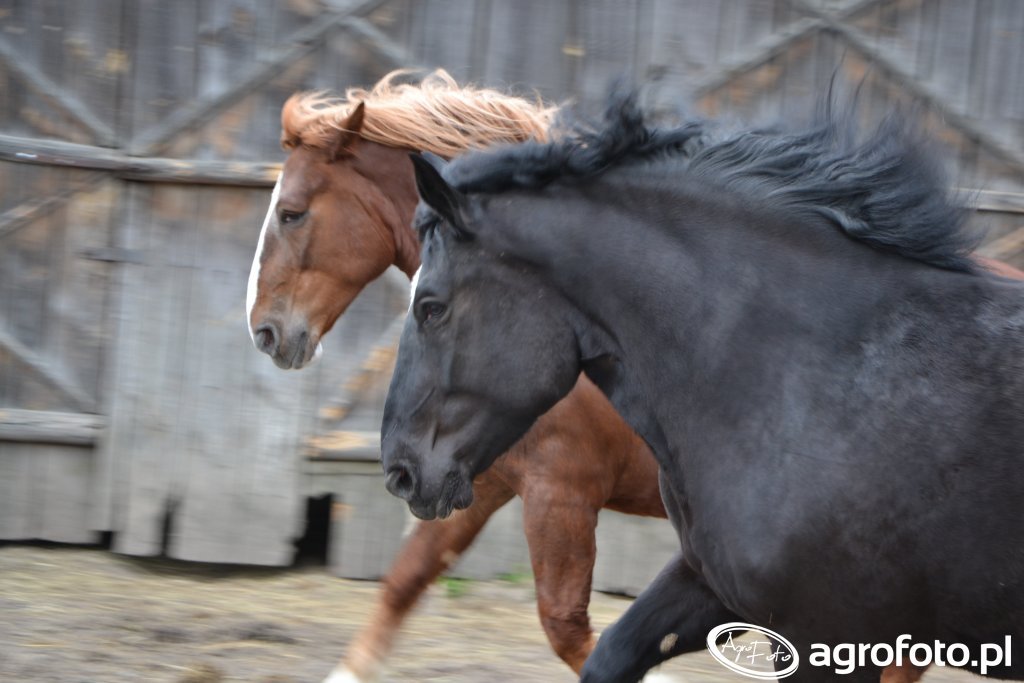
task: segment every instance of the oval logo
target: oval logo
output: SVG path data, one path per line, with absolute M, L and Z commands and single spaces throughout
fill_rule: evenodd
M 728 669 L 751 678 L 765 680 L 785 678 L 795 673 L 799 665 L 799 656 L 794 646 L 784 637 L 769 629 L 741 622 L 730 622 L 716 627 L 710 631 L 707 637 L 707 647 L 712 656 Z M 740 637 L 747 633 L 752 634 L 755 638 L 739 641 Z M 764 666 L 779 670 L 765 670 Z

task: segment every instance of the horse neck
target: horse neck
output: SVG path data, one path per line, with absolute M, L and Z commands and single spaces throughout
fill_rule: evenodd
M 499 244 L 537 265 L 582 315 L 583 327 L 578 333 L 584 358 L 604 359 L 592 375 L 622 415 L 653 447 L 663 467 L 673 466 L 663 455 L 673 451 L 662 428 L 681 414 L 719 413 L 730 416 L 735 409 L 726 389 L 755 392 L 774 383 L 779 353 L 795 358 L 827 358 L 839 352 L 837 346 L 860 344 L 859 335 L 883 310 L 911 294 L 941 299 L 951 274 L 852 242 L 834 227 L 809 220 L 787 220 L 757 213 L 732 200 L 720 201 L 706 188 L 680 182 L 670 191 L 597 184 L 585 190 L 550 194 L 531 207 L 506 203 L 510 214 L 494 230 L 514 234 L 515 243 Z M 625 196 L 631 209 L 627 220 L 618 208 Z M 548 220 L 531 220 L 543 211 Z
M 356 153 L 354 168 L 374 183 L 384 197 L 387 209 L 381 212 L 380 218 L 389 233 L 394 250 L 393 264 L 403 271 L 410 279 L 420 265 L 420 243 L 412 226 L 413 218 L 418 199 L 413 168 L 408 158 L 409 150 L 393 147 L 370 141 L 362 140 Z

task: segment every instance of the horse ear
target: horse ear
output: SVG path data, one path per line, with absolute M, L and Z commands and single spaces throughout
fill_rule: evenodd
M 335 140 L 331 154 L 331 162 L 335 161 L 349 154 L 352 147 L 358 138 L 363 125 L 365 110 L 365 103 L 361 101 L 351 113 L 343 124 L 339 128 L 337 139 Z
M 428 157 L 424 154 L 412 153 L 410 157 L 414 166 L 417 190 L 422 200 L 454 228 L 458 237 L 464 239 L 471 237 L 472 233 L 467 227 L 464 220 L 467 197 L 444 180 L 437 164 L 444 164 L 443 160 L 432 154 Z

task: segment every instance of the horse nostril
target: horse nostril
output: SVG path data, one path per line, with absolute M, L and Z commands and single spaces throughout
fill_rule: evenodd
M 279 336 L 275 327 L 271 323 L 266 323 L 261 325 L 254 330 L 254 338 L 257 348 L 261 351 L 272 356 L 276 353 L 279 343 Z
M 416 490 L 416 480 L 414 474 L 409 469 L 402 465 L 393 465 L 387 469 L 385 484 L 388 491 L 393 495 L 407 502 L 411 500 Z

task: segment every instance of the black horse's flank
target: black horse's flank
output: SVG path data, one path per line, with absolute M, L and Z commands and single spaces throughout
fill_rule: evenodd
M 837 680 L 836 668 L 807 661 L 812 646 L 889 644 L 906 634 L 915 643 L 960 643 L 972 653 L 964 667 L 991 675 L 1024 681 L 1024 285 L 973 269 L 967 255 L 974 241 L 926 144 L 895 116 L 864 137 L 843 117 L 830 117 L 806 133 L 758 130 L 727 134 L 704 122 L 662 131 L 647 127 L 631 96 L 614 97 L 604 124 L 573 123 L 549 144 L 532 143 L 470 155 L 443 167 L 415 157 L 424 239 L 423 264 L 403 334 L 382 424 L 382 459 L 391 489 L 419 516 L 434 517 L 469 504 L 472 479 L 509 447 L 586 372 L 658 457 L 665 507 L 679 535 L 680 553 L 598 642 L 583 671 L 586 683 L 632 683 L 665 658 L 703 648 L 710 629 L 733 620 L 770 628 L 793 643 L 803 662 L 789 680 L 816 683 Z M 842 678 L 851 683 L 878 683 L 880 666 L 869 662 Z M 1006 643 L 1011 647 L 1002 662 L 983 664 L 982 646 Z
M 452 186 L 465 193 L 496 193 L 516 189 L 537 189 L 556 181 L 584 181 L 618 166 L 665 160 L 658 173 L 684 172 L 771 207 L 820 214 L 852 237 L 911 258 L 953 270 L 972 270 L 969 255 L 978 244 L 979 236 L 966 228 L 967 211 L 950 196 L 950 186 L 928 140 L 912 131 L 903 118 L 893 114 L 869 137 L 859 141 L 853 115 L 837 115 L 835 106 L 822 107 L 821 121 L 808 132 L 786 133 L 774 128 L 723 134 L 707 123 L 695 121 L 667 131 L 647 126 L 633 94 L 625 91 L 612 96 L 603 125 L 565 119 L 564 130 L 549 143 L 535 142 L 467 154 L 446 167 L 445 176 Z

